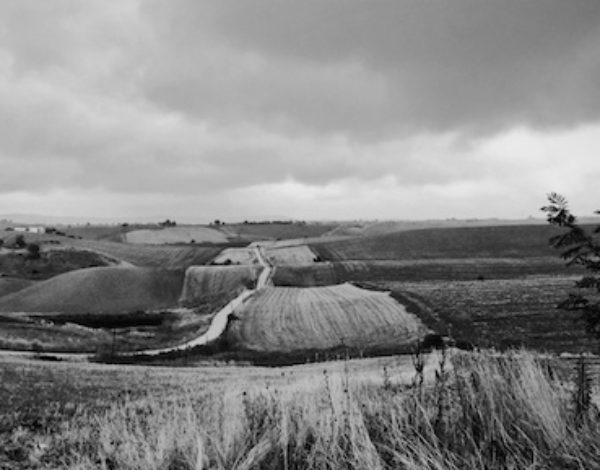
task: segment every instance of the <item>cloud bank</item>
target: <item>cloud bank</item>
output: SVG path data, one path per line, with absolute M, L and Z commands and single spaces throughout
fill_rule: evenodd
M 583 213 L 600 207 L 600 164 L 594 149 L 600 133 L 600 3 L 594 0 L 514 0 L 400 1 L 328 0 L 323 2 L 231 1 L 144 1 L 96 2 L 84 0 L 33 2 L 13 0 L 0 4 L 0 212 L 43 212 L 48 214 L 139 217 L 170 216 L 199 221 L 217 216 L 242 219 L 249 214 L 276 214 L 309 219 L 343 218 L 523 217 L 535 213 L 549 190 L 563 191 Z

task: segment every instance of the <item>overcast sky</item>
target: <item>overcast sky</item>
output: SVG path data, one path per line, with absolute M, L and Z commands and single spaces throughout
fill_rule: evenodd
M 34 213 L 66 216 L 147 218 L 168 217 L 190 221 L 278 215 L 306 219 L 401 219 L 541 216 L 539 209 L 549 191 L 564 192 L 576 212 L 588 215 L 600 204 L 600 0 L 308 0 L 289 2 L 278 0 L 154 1 L 0 0 L 0 213 Z

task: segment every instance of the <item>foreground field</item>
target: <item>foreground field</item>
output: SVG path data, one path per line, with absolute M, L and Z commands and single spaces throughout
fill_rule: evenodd
M 237 347 L 258 351 L 284 352 L 307 349 L 326 349 L 344 345 L 353 348 L 387 347 L 405 345 L 409 346 L 426 333 L 426 329 L 416 317 L 406 312 L 402 306 L 385 293 L 371 292 L 360 289 L 348 284 L 336 286 L 306 289 L 296 288 L 268 288 L 261 291 L 237 313 L 238 320 L 233 322 L 228 332 L 228 340 Z
M 594 403 L 581 406 L 571 397 L 576 386 L 561 363 L 524 353 L 504 356 L 452 353 L 448 356 L 426 357 L 422 376 L 411 369 L 410 358 L 345 362 L 269 370 L 252 368 L 154 369 L 9 362 L 0 363 L 0 463 L 7 468 L 120 469 L 259 469 L 365 469 L 390 470 L 399 468 L 456 470 L 469 468 L 516 469 L 598 468 L 600 464 L 600 424 Z

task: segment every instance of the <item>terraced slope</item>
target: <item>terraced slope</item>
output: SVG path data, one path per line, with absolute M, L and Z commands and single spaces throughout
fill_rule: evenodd
M 283 352 L 311 349 L 327 349 L 343 345 L 355 348 L 395 346 L 412 343 L 426 330 L 420 321 L 386 293 L 367 291 L 348 284 L 329 287 L 311 288 L 267 288 L 257 293 L 237 314 L 239 320 L 232 323 L 227 337 L 239 347 L 260 351 Z
M 473 227 L 463 228 L 442 228 L 415 230 L 375 236 L 371 236 L 330 242 L 311 243 L 310 247 L 324 259 L 333 261 L 354 260 L 391 260 L 449 258 L 489 258 L 552 257 L 557 255 L 548 243 L 550 237 L 561 232 L 554 227 L 545 225 L 519 226 Z
M 32 312 L 89 313 L 124 313 L 139 310 L 153 310 L 177 306 L 185 272 L 181 270 L 171 270 L 129 267 L 104 267 L 78 270 L 56 276 L 48 280 L 39 282 L 31 286 L 0 298 L 0 312 Z
M 220 293 L 227 293 L 233 298 L 240 291 L 247 287 L 252 287 L 255 283 L 262 268 L 259 266 L 194 266 L 187 269 L 180 301 L 182 305 L 190 307 L 194 306 L 201 302 L 209 296 L 214 296 Z

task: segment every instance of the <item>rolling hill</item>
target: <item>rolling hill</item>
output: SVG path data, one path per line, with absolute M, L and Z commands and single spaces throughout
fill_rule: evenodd
M 178 306 L 184 274 L 183 270 L 173 270 L 127 267 L 102 267 L 72 271 L 35 284 L 0 298 L 0 312 L 10 312 L 49 313 L 53 312 L 68 313 L 108 313 L 112 314 L 125 313 L 140 310 L 153 310 Z

